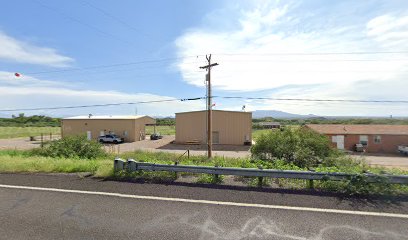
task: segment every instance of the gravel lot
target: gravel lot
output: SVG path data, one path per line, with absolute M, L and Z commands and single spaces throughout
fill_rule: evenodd
M 380 166 L 388 168 L 398 168 L 406 170 L 408 170 L 408 157 L 400 155 L 370 155 L 366 156 L 358 155 L 353 155 L 351 156 L 357 159 L 364 159 L 369 165 L 376 166 Z
M 0 139 L 0 149 L 15 149 L 26 150 L 35 148 L 41 146 L 40 136 L 36 136 L 38 137 L 35 137 L 36 141 L 31 141 L 30 142 L 29 137 L 13 138 L 5 139 Z M 49 135 L 44 135 L 43 140 L 45 141 L 49 141 L 50 139 Z M 61 137 L 53 135 L 51 139 L 58 139 Z

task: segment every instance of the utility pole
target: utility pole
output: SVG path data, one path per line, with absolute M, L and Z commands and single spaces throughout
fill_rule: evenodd
M 207 70 L 206 81 L 208 81 L 207 86 L 207 93 L 208 91 L 207 98 L 207 118 L 208 116 L 207 125 L 207 136 L 208 154 L 208 158 L 212 158 L 212 105 L 211 84 L 211 68 L 218 65 L 218 63 L 215 63 L 211 64 L 211 53 L 208 57 L 206 54 L 206 58 L 208 62 L 208 65 L 200 67 L 201 69 L 205 69 Z

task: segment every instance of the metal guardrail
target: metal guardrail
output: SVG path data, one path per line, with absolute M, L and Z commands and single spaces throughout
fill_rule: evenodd
M 211 167 L 207 166 L 172 165 L 138 162 L 132 159 L 125 161 L 117 157 L 114 161 L 114 170 L 119 171 L 126 170 L 131 172 L 140 170 L 149 171 L 159 171 L 178 172 L 199 173 L 203 174 L 226 175 L 253 177 L 264 178 L 262 177 L 275 178 L 301 179 L 310 180 L 326 180 L 339 181 L 351 179 L 358 175 L 354 174 L 333 172 L 294 171 L 290 170 L 260 169 L 248 168 Z M 379 175 L 368 173 L 362 174 L 366 177 L 366 181 L 374 183 L 384 179 L 389 183 L 396 184 L 408 184 L 408 175 L 397 175 L 383 174 Z

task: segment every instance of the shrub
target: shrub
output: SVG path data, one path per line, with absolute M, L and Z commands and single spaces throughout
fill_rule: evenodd
M 322 162 L 326 158 L 332 155 L 334 152 L 330 146 L 329 140 L 328 138 L 313 131 L 305 128 L 292 129 L 288 128 L 281 131 L 271 131 L 258 137 L 256 144 L 250 149 L 253 157 L 265 160 L 269 160 L 282 159 L 297 166 L 302 168 L 315 166 Z
M 342 190 L 345 193 L 351 195 L 365 195 L 374 194 L 391 195 L 395 190 L 385 177 L 378 175 L 375 178 L 375 183 L 370 183 L 365 175 L 361 174 L 357 174 L 346 181 L 346 184 Z
M 42 148 L 32 150 L 34 154 L 50 157 L 55 157 L 76 158 L 93 159 L 101 157 L 106 156 L 106 152 L 102 149 L 102 145 L 96 141 L 88 140 L 86 136 L 81 135 L 79 136 L 70 136 L 51 142 Z

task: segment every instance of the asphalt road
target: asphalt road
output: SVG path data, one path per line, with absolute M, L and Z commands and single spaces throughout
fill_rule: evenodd
M 383 200 L 344 198 L 316 193 L 281 191 L 266 191 L 236 187 L 217 187 L 190 185 L 186 184 L 180 185 L 148 184 L 116 182 L 72 176 L 47 175 L 0 174 L 0 239 L 408 239 L 408 202 L 405 198 Z

